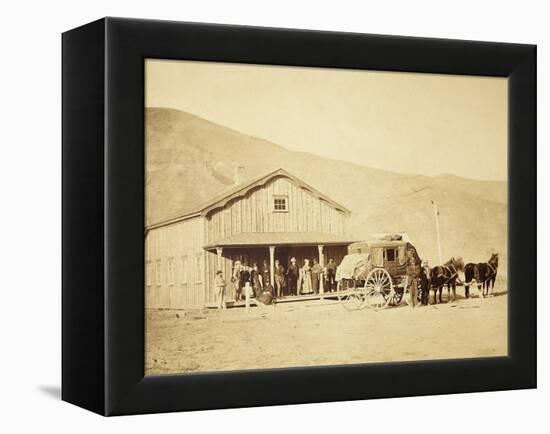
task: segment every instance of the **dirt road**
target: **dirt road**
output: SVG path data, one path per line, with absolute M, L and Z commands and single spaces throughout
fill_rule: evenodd
M 498 292 L 506 286 L 501 281 L 495 291 L 495 297 L 484 299 L 482 303 L 477 299 L 460 299 L 455 303 L 425 306 L 413 309 L 405 305 L 380 311 L 365 310 L 349 312 L 333 301 L 316 301 L 279 304 L 264 310 L 254 307 L 248 315 L 242 307 L 223 311 L 210 310 L 200 311 L 148 310 L 146 314 L 146 374 L 154 374 L 325 365 L 414 360 L 499 356 L 507 354 L 507 294 Z

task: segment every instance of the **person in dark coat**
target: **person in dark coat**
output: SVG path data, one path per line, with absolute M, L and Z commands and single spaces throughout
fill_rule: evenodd
M 258 297 L 262 292 L 263 287 L 262 278 L 257 263 L 254 263 L 253 267 L 250 273 L 251 282 L 255 297 Z
M 407 275 L 408 283 L 410 290 L 411 304 L 412 308 L 415 308 L 417 303 L 418 279 L 420 275 L 420 264 L 418 264 L 417 258 L 416 258 L 412 249 L 407 252 Z
M 288 269 L 286 273 L 287 279 L 287 285 L 288 291 L 290 295 L 297 295 L 297 284 L 299 277 L 299 268 L 296 263 L 296 258 L 292 257 Z
M 331 292 L 336 291 L 336 283 L 335 278 L 337 265 L 331 257 L 326 267 L 327 290 L 327 291 Z
M 267 260 L 264 260 L 263 263 L 261 271 L 262 280 L 262 284 L 264 288 L 266 285 L 271 283 L 271 275 L 270 266 Z
M 284 267 L 280 264 L 279 260 L 275 260 L 274 274 L 275 272 L 274 280 L 276 292 L 276 297 L 280 297 L 284 295 L 285 278 L 285 271 Z
M 251 285 L 251 277 L 250 268 L 246 262 L 242 265 L 242 269 L 240 275 L 240 283 L 241 293 L 247 282 Z
M 264 286 L 264 287 L 261 294 L 255 298 L 260 302 L 264 305 L 269 305 L 274 303 L 274 299 L 273 288 L 269 283 L 265 285 Z

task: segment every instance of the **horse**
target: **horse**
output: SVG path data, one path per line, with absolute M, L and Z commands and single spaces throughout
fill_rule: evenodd
M 450 301 L 450 294 L 452 288 L 453 300 L 456 300 L 456 282 L 458 278 L 458 271 L 464 271 L 464 263 L 461 257 L 456 258 L 452 257 L 451 259 L 441 266 L 437 266 L 432 268 L 430 277 L 431 287 L 434 292 L 434 304 L 437 304 L 437 290 L 439 290 L 439 302 L 442 303 L 442 291 L 444 286 L 446 285 Z
M 465 294 L 468 299 L 469 296 L 469 287 L 475 281 L 482 297 L 489 294 L 489 288 L 492 295 L 496 279 L 498 267 L 498 253 L 493 253 L 487 263 L 476 263 L 478 264 L 470 263 L 466 264 L 464 273 L 465 275 Z M 481 291 L 483 287 L 483 292 Z

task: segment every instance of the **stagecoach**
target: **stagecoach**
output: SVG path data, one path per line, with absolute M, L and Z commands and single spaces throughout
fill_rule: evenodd
M 393 235 L 369 241 L 353 243 L 348 248 L 348 253 L 343 259 L 336 272 L 338 300 L 348 310 L 358 310 L 367 307 L 377 310 L 391 305 L 395 306 L 400 304 L 404 298 L 407 303 L 411 302 L 406 273 L 407 263 L 407 252 L 411 251 L 420 266 L 420 259 L 415 247 L 401 235 Z M 419 287 L 418 296 L 419 300 L 421 291 Z

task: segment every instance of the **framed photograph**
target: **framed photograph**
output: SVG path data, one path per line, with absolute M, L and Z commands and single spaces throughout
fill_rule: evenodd
M 528 45 L 108 18 L 63 33 L 63 399 L 103 415 L 113 415 L 531 388 L 536 387 L 536 46 Z

